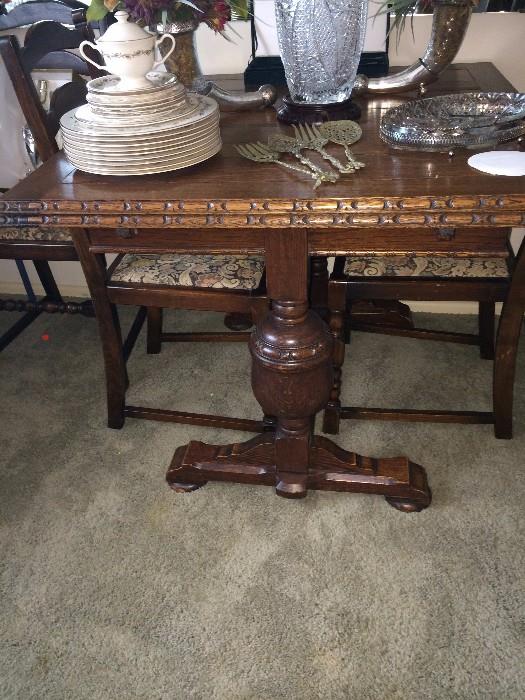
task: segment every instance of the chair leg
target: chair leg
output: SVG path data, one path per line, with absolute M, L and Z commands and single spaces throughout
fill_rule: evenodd
M 75 244 L 92 297 L 100 335 L 105 367 L 108 422 L 108 427 L 118 429 L 123 427 L 125 419 L 125 395 L 128 384 L 128 379 L 123 352 L 123 344 L 120 323 L 116 306 L 109 301 L 106 286 L 106 269 L 104 256 L 100 254 L 93 254 L 89 249 L 88 239 L 81 230 L 72 229 L 72 234 Z
M 345 324 L 346 302 L 346 287 L 344 283 L 338 284 L 330 281 L 328 291 L 329 327 L 334 339 L 333 362 L 333 383 L 328 404 L 325 408 L 323 419 L 323 432 L 330 434 L 339 434 L 341 404 L 340 399 L 342 380 L 342 370 L 345 354 Z
M 493 397 L 494 429 L 496 438 L 505 439 L 511 439 L 513 432 L 512 418 L 513 414 L 513 393 L 518 344 L 525 311 L 525 240 L 521 245 L 516 260 L 510 288 L 503 306 L 498 327 L 495 355 L 493 381 Z
M 41 283 L 44 289 L 45 294 L 50 300 L 57 301 L 62 301 L 61 295 L 47 260 L 34 260 L 33 263 Z
M 494 360 L 495 319 L 495 302 L 479 301 L 478 312 L 479 344 L 480 350 L 480 355 L 482 359 Z
M 240 332 L 249 330 L 253 325 L 253 321 L 250 315 L 241 313 L 232 312 L 225 314 L 224 319 L 224 325 L 232 331 L 238 331 Z
M 162 344 L 161 340 L 163 323 L 163 309 L 156 307 L 148 307 L 147 312 L 147 354 L 156 354 L 160 353 Z
M 312 256 L 310 259 L 310 306 L 319 313 L 322 317 L 326 317 L 328 281 L 328 258 L 319 256 Z

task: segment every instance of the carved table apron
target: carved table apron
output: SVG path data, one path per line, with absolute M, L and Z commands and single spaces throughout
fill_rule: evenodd
M 313 435 L 314 415 L 326 405 L 331 385 L 331 337 L 322 319 L 308 307 L 307 284 L 308 257 L 366 251 L 436 251 L 443 254 L 482 248 L 488 228 L 525 225 L 525 187 L 523 179 L 481 175 L 467 166 L 468 152 L 461 152 L 451 159 L 447 155 L 393 151 L 380 141 L 377 131 L 382 110 L 409 97 L 389 97 L 363 101 L 363 138 L 352 150 L 367 168 L 313 192 L 310 182 L 270 164 L 256 164 L 241 158 L 234 149 L 235 143 L 264 140 L 278 128 L 273 111 L 223 115 L 221 127 L 224 147 L 220 154 L 206 163 L 184 171 L 154 176 L 121 178 L 90 175 L 76 171 L 59 153 L 0 199 L 0 225 L 70 226 L 94 300 L 99 323 L 112 324 L 112 316 L 95 258 L 99 253 L 124 252 L 265 253 L 268 292 L 273 309 L 252 333 L 250 348 L 253 360 L 252 383 L 254 394 L 266 414 L 277 416 L 276 433 L 265 433 L 244 443 L 216 446 L 193 442 L 177 449 L 166 478 L 175 490 L 193 490 L 212 480 L 274 485 L 281 496 L 296 498 L 306 495 L 308 488 L 383 494 L 391 505 L 405 511 L 419 511 L 431 502 L 424 469 L 405 458 L 372 459 L 344 451 L 328 439 Z M 439 81 L 440 92 L 469 89 L 512 89 L 489 63 L 478 66 L 452 66 Z M 522 283 L 511 291 L 513 310 L 503 331 L 508 335 L 519 333 L 525 300 Z M 117 332 L 106 348 L 124 383 L 125 371 Z M 436 228 L 461 228 L 458 237 L 440 235 Z M 525 277 L 525 261 L 522 254 L 516 270 L 522 282 Z M 439 94 L 433 85 L 428 94 Z

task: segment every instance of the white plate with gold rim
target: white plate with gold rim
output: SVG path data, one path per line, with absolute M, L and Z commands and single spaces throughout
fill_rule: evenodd
M 65 139 L 63 143 L 66 149 L 82 151 L 89 153 L 96 153 L 105 156 L 117 155 L 120 156 L 139 156 L 147 153 L 160 151 L 189 148 L 197 146 L 201 143 L 214 137 L 218 137 L 220 133 L 218 129 L 214 129 L 197 135 L 190 138 L 176 141 L 155 142 L 147 145 L 144 147 L 132 148 L 128 146 L 121 148 L 113 148 L 109 149 L 103 146 L 92 144 L 86 144 L 81 142 Z
M 206 152 L 203 152 L 183 162 L 179 161 L 167 161 L 156 164 L 152 164 L 144 168 L 122 167 L 106 167 L 102 164 L 86 164 L 75 159 L 70 159 L 71 163 L 80 170 L 90 173 L 104 175 L 124 176 L 153 174 L 180 169 L 192 166 L 207 160 L 217 154 L 222 148 L 220 141 L 215 147 Z
M 96 105 L 89 105 L 91 111 L 94 114 L 112 121 L 117 120 L 121 121 L 129 119 L 131 115 L 134 118 L 138 117 L 144 119 L 154 117 L 158 115 L 170 115 L 172 119 L 184 113 L 187 108 L 187 103 L 185 98 L 176 104 L 166 104 L 153 108 L 149 108 L 146 110 L 139 110 L 135 108 L 131 109 L 124 109 L 116 110 L 110 109 Z
M 190 148 L 197 146 L 201 143 L 214 137 L 218 137 L 220 132 L 216 130 L 197 135 L 199 136 L 194 138 L 178 141 L 151 143 L 145 147 L 132 149 L 128 146 L 120 149 L 114 148 L 110 149 L 90 144 L 86 144 L 79 142 L 65 140 L 64 145 L 67 150 L 74 150 L 87 153 L 95 153 L 104 156 L 117 156 L 122 157 L 131 156 L 135 157 L 149 153 L 153 153 L 161 151 Z
M 140 159 L 136 161 L 128 161 L 108 163 L 99 158 L 95 155 L 87 154 L 78 155 L 71 153 L 66 155 L 76 162 L 92 163 L 97 162 L 104 163 L 105 167 L 110 168 L 120 168 L 127 165 L 129 169 L 144 168 L 146 163 L 154 162 L 152 163 L 167 162 L 174 163 L 185 162 L 192 159 L 201 153 L 205 153 L 213 149 L 221 143 L 221 138 L 214 138 L 209 142 L 200 146 L 191 152 L 179 152 L 172 154 L 153 154 L 152 157 Z
M 158 105 L 166 101 L 177 100 L 186 95 L 186 91 L 181 85 L 180 89 L 170 89 L 157 93 L 152 93 L 138 97 L 130 97 L 116 93 L 110 96 L 106 95 L 101 95 L 88 92 L 86 98 L 89 103 L 111 107 L 127 107 L 127 108 Z
M 93 109 L 121 112 L 131 112 L 135 113 L 139 111 L 142 112 L 152 111 L 156 109 L 171 109 L 175 105 L 183 103 L 187 100 L 187 93 L 174 96 L 165 96 L 163 99 L 153 103 L 130 105 L 126 103 L 106 103 L 92 100 L 90 95 L 86 96 L 87 101 Z
M 168 87 L 180 84 L 176 76 L 166 72 L 152 71 L 146 74 L 146 78 L 152 85 L 147 87 L 133 90 L 124 90 L 118 89 L 122 79 L 115 75 L 106 75 L 88 81 L 87 88 L 89 92 L 101 94 L 108 94 L 129 95 L 146 94 L 166 89 Z
M 63 139 L 69 144 L 91 149 L 95 149 L 103 151 L 131 152 L 134 150 L 140 151 L 150 148 L 157 148 L 168 145 L 179 145 L 200 139 L 212 133 L 219 133 L 219 125 L 217 121 L 206 124 L 204 128 L 199 128 L 172 134 L 171 133 L 165 134 L 160 133 L 151 137 L 139 139 L 116 139 L 111 140 L 94 137 L 87 137 L 73 133 L 66 132 L 62 132 Z
M 168 163 L 171 165 L 183 166 L 189 162 L 199 158 L 215 149 L 219 147 L 219 142 L 215 141 L 207 146 L 207 147 L 178 158 L 170 157 L 151 159 L 143 159 L 142 161 L 132 162 L 125 161 L 111 162 L 95 159 L 90 159 L 71 154 L 67 158 L 77 167 L 96 168 L 102 168 L 106 170 L 114 169 L 117 170 L 124 169 L 128 172 L 138 169 L 140 170 Z
M 108 136 L 113 137 L 117 135 L 132 137 L 143 135 L 152 135 L 160 131 L 175 131 L 191 125 L 198 124 L 218 112 L 218 105 L 213 99 L 206 96 L 189 96 L 188 102 L 193 111 L 186 116 L 168 121 L 143 125 L 139 124 L 129 125 L 108 124 L 104 123 L 81 121 L 74 114 L 78 112 L 82 116 L 92 115 L 88 105 L 71 110 L 62 116 L 59 124 L 67 131 L 97 136 Z M 83 108 L 87 108 L 87 112 Z
M 182 125 L 176 124 L 168 126 L 155 124 L 152 132 L 142 133 L 137 133 L 135 129 L 131 127 L 108 133 L 101 133 L 98 128 L 98 125 L 93 127 L 86 123 L 77 121 L 76 119 L 66 120 L 62 119 L 61 129 L 65 132 L 82 137 L 94 137 L 104 139 L 111 141 L 115 139 L 122 140 L 132 140 L 136 138 L 143 139 L 155 138 L 157 136 L 165 134 L 175 134 L 203 127 L 209 123 L 218 123 L 220 118 L 218 111 L 210 114 L 206 117 L 193 122 L 189 120 Z
M 135 153 L 124 152 L 120 153 L 97 151 L 90 149 L 82 149 L 70 144 L 64 143 L 65 154 L 88 160 L 99 160 L 105 162 L 115 162 L 119 161 L 132 163 L 141 162 L 141 160 L 155 160 L 181 156 L 189 155 L 199 150 L 203 150 L 217 142 L 220 138 L 218 133 L 213 133 L 198 141 L 193 142 L 189 142 L 183 145 L 176 145 L 172 147 Z
M 62 134 L 64 138 L 74 142 L 112 147 L 120 149 L 124 147 L 136 145 L 141 147 L 149 143 L 164 142 L 188 138 L 192 136 L 219 128 L 219 122 L 218 118 L 212 116 L 210 119 L 193 126 L 189 125 L 181 129 L 163 130 L 153 134 L 133 135 L 126 134 L 122 135 L 116 134 L 113 136 L 106 135 L 102 136 L 96 133 L 85 133 L 62 128 Z
M 131 109 L 125 115 L 113 116 L 109 114 L 103 114 L 95 112 L 91 105 L 84 104 L 75 111 L 75 119 L 83 125 L 91 128 L 98 127 L 105 129 L 116 129 L 120 130 L 127 127 L 144 126 L 144 114 L 135 114 Z M 148 126 L 162 122 L 172 122 L 183 118 L 188 117 L 197 111 L 200 106 L 194 102 L 186 101 L 176 109 L 166 112 L 155 110 L 148 114 Z

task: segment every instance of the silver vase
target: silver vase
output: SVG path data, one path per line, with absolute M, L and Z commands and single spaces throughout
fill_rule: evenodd
M 417 88 L 424 94 L 427 85 L 437 80 L 440 73 L 452 63 L 460 48 L 468 28 L 473 8 L 472 0 L 433 0 L 433 15 L 431 35 L 425 54 L 411 66 L 399 72 L 383 77 L 370 79 L 363 75 L 357 76 L 354 94 L 360 94 L 366 92 L 378 94 L 398 93 Z
M 299 104 L 329 104 L 343 102 L 350 99 L 365 38 L 368 0 L 276 0 L 275 6 L 279 44 L 291 100 Z

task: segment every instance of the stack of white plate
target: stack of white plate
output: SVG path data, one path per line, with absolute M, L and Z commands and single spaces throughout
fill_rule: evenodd
M 172 74 L 152 72 L 147 75 L 152 87 L 135 90 L 118 90 L 119 79 L 111 74 L 88 82 L 87 104 L 66 113 L 60 121 L 65 153 L 72 164 L 86 172 L 111 175 L 133 175 L 159 173 L 187 167 L 206 160 L 221 150 L 218 103 L 208 97 L 186 93 L 185 89 Z

